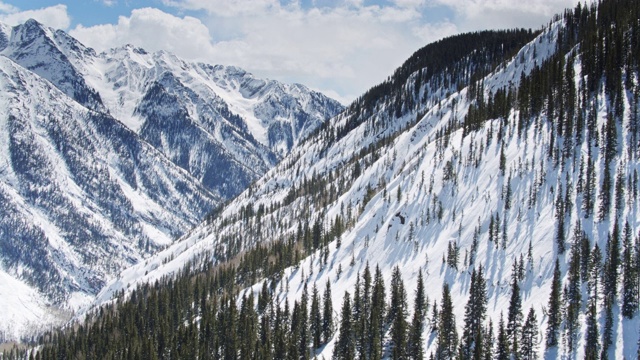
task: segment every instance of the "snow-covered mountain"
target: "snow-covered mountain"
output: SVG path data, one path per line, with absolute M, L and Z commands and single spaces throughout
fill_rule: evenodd
M 1 256 L 3 269 L 36 289 L 53 303 L 64 303 L 74 293 L 84 296 L 98 291 L 107 279 L 123 268 L 137 262 L 160 246 L 165 246 L 204 217 L 213 207 L 223 201 L 202 186 L 199 182 L 130 130 L 108 115 L 89 110 L 64 94 L 47 81 L 4 57 L 0 57 L 0 100 L 2 104 L 0 152 L 0 195 L 2 199 L 0 222 Z M 5 315 L 10 320 L 13 314 L 9 310 Z
M 515 278 L 522 312 L 535 311 L 538 332 L 537 356 L 583 358 L 587 344 L 587 308 L 593 304 L 600 329 L 612 323 L 612 342 L 602 353 L 612 358 L 633 358 L 638 352 L 638 310 L 630 319 L 621 314 L 623 296 L 613 297 L 606 287 L 622 288 L 623 266 L 615 263 L 617 250 L 639 255 L 639 125 L 638 21 L 626 23 L 611 15 L 615 1 L 606 1 L 589 9 L 581 8 L 557 17 L 542 32 L 495 32 L 468 34 L 446 39 L 418 51 L 386 82 L 369 91 L 290 153 L 284 160 L 212 218 L 157 255 L 127 270 L 99 294 L 96 304 L 108 302 L 116 293 L 173 274 L 187 264 L 194 268 L 233 259 L 256 246 L 299 241 L 317 230 L 319 243 L 309 244 L 304 259 L 279 274 L 256 274 L 270 277 L 244 290 L 257 296 L 266 280 L 278 307 L 301 298 L 305 283 L 322 289 L 329 280 L 332 286 L 333 308 L 337 309 L 346 291 L 353 295 L 365 266 L 379 266 L 388 285 L 394 267 L 399 266 L 407 289 L 415 289 L 420 269 L 424 275 L 430 303 L 441 302 L 444 283 L 450 287 L 459 335 L 462 331 L 472 271 L 482 266 L 487 286 L 487 312 L 482 327 L 492 322 L 495 335 L 501 315 L 507 316 Z M 558 343 L 545 348 L 556 259 L 564 292 Z M 423 332 L 427 354 L 437 351 L 437 334 L 427 325 Z M 327 345 L 317 349 L 319 355 L 329 359 L 340 335 L 337 331 Z M 577 297 L 572 292 L 577 264 L 595 275 L 578 276 Z M 587 270 L 595 255 L 602 255 L 605 270 Z M 638 291 L 633 283 L 624 285 L 625 291 Z
M 296 144 L 343 107 L 338 103 L 303 86 L 258 79 L 238 68 L 186 62 L 165 51 L 153 54 L 128 46 L 98 54 L 62 31 L 48 28 L 32 20 L 12 28 L 0 23 L 0 198 L 0 276 L 9 280 L 0 282 L 0 336 L 17 337 L 33 325 L 49 324 L 65 311 L 54 309 L 60 305 L 71 310 L 86 302 L 123 268 L 133 265 L 171 242 L 200 221 L 214 208 L 234 196 L 276 164 Z

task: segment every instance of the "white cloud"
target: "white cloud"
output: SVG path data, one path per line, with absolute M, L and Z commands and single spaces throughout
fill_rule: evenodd
M 69 33 L 88 46 L 101 50 L 130 43 L 150 51 L 167 50 L 187 59 L 207 62 L 240 66 L 262 77 L 268 77 L 290 82 L 299 82 L 315 88 L 334 90 L 342 100 L 352 99 L 368 88 L 383 80 L 410 55 L 429 40 L 434 40 L 439 36 L 452 34 L 455 30 L 450 24 L 437 24 L 427 28 L 420 25 L 420 13 L 413 6 L 356 6 L 352 3 L 337 7 L 303 9 L 296 3 L 281 6 L 278 1 L 268 0 L 207 1 L 188 0 L 172 4 L 183 10 L 203 10 L 209 14 L 200 20 L 189 16 L 179 17 L 151 8 L 133 10 L 129 17 L 120 16 L 118 23 L 86 27 L 79 25 Z
M 457 18 L 456 22 L 462 31 L 472 30 L 506 28 L 522 27 L 535 29 L 548 22 L 553 15 L 560 12 L 564 9 L 573 7 L 577 4 L 578 0 L 527 0 L 526 5 L 519 1 L 507 0 L 429 0 L 429 5 L 440 5 L 448 7 L 455 11 Z
M 68 29 L 71 23 L 71 19 L 67 11 L 67 6 L 61 4 L 49 7 L 32 10 L 19 11 L 19 9 L 13 6 L 6 4 L 0 2 L 0 11 L 5 12 L 5 14 L 0 14 L 0 20 L 8 25 L 14 26 L 23 23 L 28 19 L 32 18 L 47 26 L 58 29 Z
M 154 8 L 133 9 L 130 17 L 120 16 L 117 24 L 110 24 L 87 27 L 80 25 L 70 31 L 70 34 L 82 42 L 100 51 L 126 44 L 131 44 L 142 47 L 149 51 L 167 50 L 188 59 L 203 59 L 210 58 L 212 49 L 211 40 L 207 27 L 199 20 L 193 17 L 186 16 L 182 18 L 166 13 Z
M 414 28 L 414 34 L 421 39 L 422 39 L 425 44 L 431 43 L 441 39 L 445 37 L 453 35 L 459 32 L 457 27 L 453 22 L 445 21 L 434 24 L 426 24 L 422 26 Z
M 19 8 L 16 7 L 10 4 L 7 4 L 1 1 L 0 2 L 0 12 L 5 13 L 14 13 L 19 11 Z
M 130 43 L 150 51 L 167 50 L 187 59 L 220 64 L 237 65 L 262 77 L 268 77 L 291 82 L 299 82 L 318 89 L 333 89 L 341 100 L 352 99 L 387 77 L 410 55 L 424 45 L 450 35 L 471 30 L 522 27 L 537 28 L 548 21 L 552 15 L 566 7 L 572 7 L 579 0 L 529 0 L 526 7 L 511 0 L 392 0 L 375 6 L 364 0 L 312 0 L 312 7 L 302 7 L 300 0 L 162 0 L 163 4 L 184 13 L 198 14 L 199 18 L 175 16 L 153 8 L 136 9 L 128 16 L 121 16 L 117 23 L 88 27 L 79 25 L 69 33 L 86 44 L 101 50 Z

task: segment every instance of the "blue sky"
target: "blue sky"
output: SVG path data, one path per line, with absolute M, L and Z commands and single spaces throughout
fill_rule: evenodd
M 151 51 L 168 50 L 188 60 L 240 66 L 260 77 L 300 83 L 324 92 L 346 103 L 386 78 L 409 56 L 420 47 L 446 36 L 469 31 L 515 27 L 538 28 L 547 23 L 552 15 L 576 4 L 578 0 L 528 0 L 525 7 L 520 1 L 506 0 L 207 0 L 0 0 L 0 21 L 13 26 L 31 17 L 49 26 L 65 30 L 85 44 L 100 51 L 130 43 Z

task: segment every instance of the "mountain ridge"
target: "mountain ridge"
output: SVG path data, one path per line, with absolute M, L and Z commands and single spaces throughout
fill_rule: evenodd
M 217 95 L 206 69 L 218 69 L 220 81 L 232 81 L 224 67 L 188 63 L 166 52 L 152 54 L 129 46 L 99 55 L 62 31 L 45 27 L 33 19 L 12 28 L 0 23 L 0 84 L 2 88 L 0 122 L 3 133 L 0 139 L 0 194 L 4 202 L 0 214 L 0 270 L 9 287 L 0 286 L 0 293 L 7 296 L 0 304 L 6 311 L 0 329 L 0 338 L 15 339 L 59 321 L 91 300 L 95 293 L 122 269 L 142 260 L 171 242 L 205 217 L 210 211 L 241 190 L 278 162 L 305 131 L 293 132 L 286 146 L 262 144 L 254 138 L 247 124 L 259 120 L 232 113 L 230 107 L 243 108 L 242 104 L 226 103 L 238 99 L 226 92 L 226 100 Z M 325 119 L 321 117 L 343 109 L 338 103 L 304 87 L 281 85 L 273 93 L 284 94 L 291 89 L 297 89 L 288 104 L 292 110 L 278 121 L 314 128 Z M 247 79 L 255 77 L 237 68 L 232 69 Z M 278 110 L 281 104 L 266 104 L 264 108 Z M 108 57 L 108 53 L 121 53 L 120 59 Z M 278 87 L 278 82 L 270 81 L 271 87 Z M 256 87 L 271 92 L 269 86 Z M 147 65 L 151 72 L 140 71 Z
M 453 330 L 466 332 L 465 304 L 480 265 L 486 279 L 486 310 L 483 335 L 497 334 L 502 315 L 514 316 L 510 326 L 524 326 L 524 313 L 533 310 L 529 327 L 538 330 L 533 357 L 577 356 L 595 351 L 609 357 L 634 357 L 637 353 L 637 309 L 623 315 L 621 309 L 637 289 L 628 280 L 632 266 L 615 264 L 617 251 L 638 255 L 631 244 L 638 244 L 638 153 L 638 84 L 637 41 L 640 30 L 632 14 L 639 14 L 636 2 L 608 0 L 588 7 L 579 6 L 560 15 L 496 67 L 458 88 L 458 81 L 450 81 L 448 90 L 436 85 L 448 76 L 456 80 L 456 74 L 450 72 L 426 82 L 419 69 L 409 74 L 402 83 L 376 89 L 361 100 L 319 130 L 253 186 L 173 246 L 148 261 L 124 271 L 122 277 L 101 292 L 97 303 L 122 303 L 139 283 L 141 292 L 150 291 L 147 284 L 178 281 L 183 273 L 207 274 L 229 268 L 227 287 L 207 290 L 222 303 L 219 315 L 238 305 L 238 311 L 255 308 L 255 299 L 267 298 L 276 313 L 301 307 L 310 286 L 331 284 L 333 309 L 361 295 L 361 276 L 368 266 L 381 268 L 385 284 L 389 284 L 396 265 L 401 265 L 406 288 L 416 288 L 419 271 L 425 273 L 430 303 L 442 304 L 445 292 L 452 296 Z M 300 345 L 312 355 L 340 358 L 341 332 L 336 330 L 320 346 Z M 425 326 L 421 332 L 426 353 L 441 354 L 441 332 Z M 383 337 L 386 357 L 394 350 L 389 322 Z M 435 315 L 424 318 L 436 329 L 443 322 L 442 317 Z M 554 309 L 550 300 L 553 292 L 567 304 Z M 611 298 L 609 294 L 624 282 L 625 296 Z M 592 271 L 586 268 L 599 257 L 607 266 Z M 198 322 L 184 313 L 189 324 L 182 334 L 196 329 Z M 596 332 L 596 338 L 589 337 L 594 326 L 612 331 Z M 334 314 L 334 324 L 345 316 Z M 551 314 L 562 319 L 553 324 Z M 594 274 L 576 276 L 576 271 Z

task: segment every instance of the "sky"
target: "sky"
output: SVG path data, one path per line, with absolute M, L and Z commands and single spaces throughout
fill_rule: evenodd
M 15 26 L 31 17 L 48 26 L 66 31 L 86 45 L 100 51 L 132 43 L 149 51 L 167 50 L 187 60 L 241 67 L 258 77 L 300 83 L 333 97 L 346 104 L 385 79 L 415 51 L 431 42 L 459 33 L 488 29 L 525 28 L 538 29 L 547 24 L 553 15 L 577 4 L 578 0 L 528 0 L 524 3 L 517 0 L 145 0 L 12 0 L 0 0 L 0 22 Z

